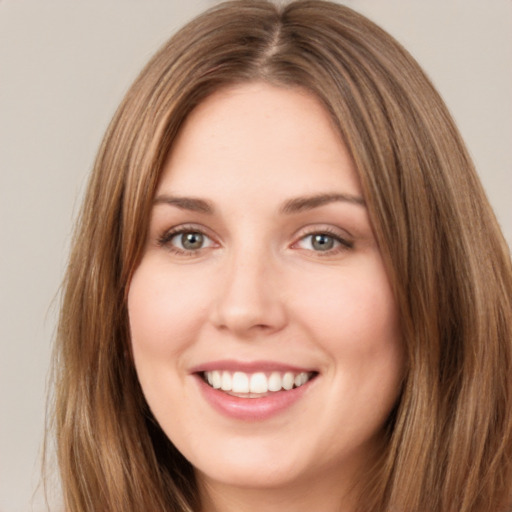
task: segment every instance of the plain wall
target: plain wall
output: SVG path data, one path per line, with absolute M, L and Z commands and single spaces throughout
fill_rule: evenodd
M 147 59 L 179 26 L 212 3 L 205 0 L 91 0 L 76 3 L 64 0 L 0 0 L 0 311 L 0 512 L 45 511 L 39 492 L 32 498 L 40 473 L 38 458 L 44 429 L 45 388 L 55 324 L 58 289 L 64 270 L 73 222 L 98 145 L 109 120 L 127 88 Z M 389 31 L 417 58 L 444 97 L 466 141 L 510 246 L 512 237 L 512 2 L 505 0 L 347 0 L 347 4 L 365 14 Z

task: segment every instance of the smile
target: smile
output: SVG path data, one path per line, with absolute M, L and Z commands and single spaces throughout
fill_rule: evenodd
M 232 420 L 248 422 L 268 420 L 277 415 L 284 414 L 286 410 L 292 409 L 296 403 L 311 395 L 311 390 L 316 387 L 315 383 L 319 380 L 320 372 L 310 367 L 298 366 L 292 366 L 286 363 L 260 360 L 251 362 L 230 360 L 218 360 L 203 363 L 189 369 L 189 374 L 194 377 L 201 395 L 212 408 L 223 416 Z
M 302 386 L 315 376 L 315 372 L 294 372 L 290 371 L 282 372 L 275 371 L 268 373 L 262 372 L 248 373 L 240 371 L 214 370 L 202 372 L 202 378 L 211 388 L 223 391 L 231 395 L 246 398 L 258 398 L 273 393 L 281 391 L 288 391 Z

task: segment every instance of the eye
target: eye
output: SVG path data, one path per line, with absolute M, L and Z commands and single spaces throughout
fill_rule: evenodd
M 328 253 L 332 254 L 345 249 L 349 249 L 353 247 L 353 243 L 335 234 L 327 232 L 315 232 L 302 237 L 295 245 L 301 249 L 322 253 Z
M 183 254 L 198 252 L 202 249 L 212 247 L 214 244 L 213 240 L 205 234 L 197 230 L 184 228 L 179 230 L 173 230 L 165 234 L 160 238 L 159 243 L 168 247 L 175 252 Z
M 197 250 L 203 248 L 204 244 L 208 241 L 207 237 L 201 233 L 197 232 L 188 232 L 184 233 L 178 234 L 171 239 L 171 243 L 177 247 L 181 249 L 188 250 Z
M 331 250 L 335 247 L 338 242 L 332 236 L 322 233 L 310 235 L 306 236 L 301 242 L 309 247 L 306 248 L 312 249 L 316 251 L 326 251 Z

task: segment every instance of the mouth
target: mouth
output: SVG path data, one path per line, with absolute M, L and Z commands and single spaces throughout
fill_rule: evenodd
M 309 396 L 320 373 L 308 367 L 292 366 L 278 362 L 266 361 L 245 362 L 229 360 L 208 362 L 192 368 L 190 372 L 196 379 L 202 396 L 211 407 L 223 416 L 232 420 L 248 422 L 269 420 L 275 416 L 283 414 L 288 410 L 296 410 L 293 405 Z
M 198 373 L 202 380 L 211 388 L 222 391 L 231 396 L 242 398 L 260 398 L 267 397 L 279 392 L 288 391 L 304 386 L 318 375 L 318 372 L 310 371 L 287 371 L 283 372 L 279 371 L 265 372 L 261 371 L 255 372 L 232 371 L 226 370 L 213 370 L 209 371 L 203 371 Z

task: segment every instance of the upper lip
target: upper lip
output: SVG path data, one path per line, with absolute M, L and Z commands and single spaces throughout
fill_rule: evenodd
M 246 373 L 267 372 L 271 372 L 275 371 L 280 372 L 292 372 L 296 373 L 307 372 L 312 372 L 316 371 L 314 368 L 298 366 L 280 362 L 260 360 L 252 361 L 219 360 L 202 363 L 189 369 L 190 373 L 199 373 L 213 371 L 238 371 Z

